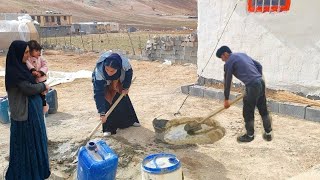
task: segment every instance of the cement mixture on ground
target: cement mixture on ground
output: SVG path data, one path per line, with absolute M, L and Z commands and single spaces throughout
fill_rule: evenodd
M 156 140 L 152 122 L 154 118 L 166 114 L 172 115 L 177 112 L 186 96 L 180 92 L 180 86 L 191 84 L 197 81 L 196 69 L 195 65 L 175 65 L 169 66 L 156 62 L 132 61 L 134 75 L 137 79 L 130 89 L 130 96 L 142 127 L 132 127 L 118 131 L 116 135 L 107 138 L 103 137 L 101 132 L 97 132 L 93 138 L 106 140 L 107 144 L 119 155 L 119 164 L 117 172 L 117 179 L 122 180 L 132 179 L 136 180 L 141 179 L 140 165 L 144 157 L 149 154 L 163 152 L 175 154 L 181 161 L 184 174 L 186 180 L 237 179 L 286 179 L 306 171 L 320 163 L 320 137 L 320 123 L 313 122 L 281 115 L 272 114 L 275 139 L 271 142 L 265 142 L 261 137 L 263 130 L 260 118 L 256 113 L 255 127 L 256 133 L 255 140 L 247 144 L 238 144 L 236 138 L 243 130 L 242 108 L 235 106 L 231 107 L 226 111 L 214 117 L 226 131 L 225 136 L 214 144 L 198 145 L 171 145 L 162 143 Z M 63 177 L 63 179 L 72 179 L 76 165 L 71 163 L 74 157 L 70 157 L 78 148 L 85 138 L 98 123 L 98 117 L 93 98 L 91 79 L 78 79 L 73 82 L 54 86 L 58 93 L 59 106 L 58 113 L 49 115 L 47 119 L 47 124 L 49 143 L 49 153 L 52 173 L 51 180 L 55 177 Z M 52 55 L 46 55 L 51 70 L 69 72 L 75 72 L 81 70 L 92 70 L 98 55 L 93 53 L 78 55 L 71 54 L 69 55 L 57 53 Z M 203 117 L 222 105 L 223 102 L 190 96 L 180 111 L 183 117 Z M 9 154 L 9 144 L 10 124 L 0 124 L 0 172 L 2 173 L 8 164 L 6 158 Z M 0 80 L 0 95 L 5 95 L 4 79 L 3 76 Z M 0 57 L 0 69 L 4 67 L 5 57 Z
M 155 129 L 155 138 L 166 143 L 175 145 L 206 144 L 212 144 L 216 142 L 222 138 L 225 134 L 225 130 L 215 119 L 211 118 L 200 124 L 199 124 L 202 128 L 196 131 L 192 135 L 188 134 L 184 127 L 189 123 L 194 122 L 199 122 L 204 118 L 198 117 L 180 117 L 182 118 L 177 118 L 169 120 L 167 122 L 162 128 L 160 122 L 158 126 L 156 122 L 152 122 Z M 164 121 L 162 118 L 160 121 Z

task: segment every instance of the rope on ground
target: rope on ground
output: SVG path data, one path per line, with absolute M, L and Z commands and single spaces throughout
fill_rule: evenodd
M 226 28 L 228 25 L 235 11 L 240 0 L 238 0 L 235 5 L 231 13 L 231 14 L 228 19 L 220 36 L 218 39 L 218 40 L 209 58 L 206 63 L 206 64 L 203 69 L 202 69 L 200 74 L 199 76 L 200 78 L 206 68 L 212 57 L 214 53 L 215 52 L 218 45 L 219 44 L 222 37 L 225 32 Z M 188 92 L 188 94 L 184 100 L 176 113 L 173 114 L 176 115 L 180 114 L 180 111 L 181 109 L 184 105 L 187 99 L 188 99 L 190 95 Z M 197 83 L 192 84 L 194 85 Z

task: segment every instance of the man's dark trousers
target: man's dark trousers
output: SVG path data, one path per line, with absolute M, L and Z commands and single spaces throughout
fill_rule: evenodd
M 243 99 L 243 115 L 245 122 L 245 127 L 248 135 L 254 135 L 254 115 L 255 107 L 257 107 L 262 118 L 263 124 L 264 129 L 266 133 L 270 133 L 272 130 L 271 123 L 271 119 L 268 112 L 267 107 L 265 91 L 265 82 L 260 78 L 259 78 L 250 83 L 250 84 L 246 85 L 246 93 Z

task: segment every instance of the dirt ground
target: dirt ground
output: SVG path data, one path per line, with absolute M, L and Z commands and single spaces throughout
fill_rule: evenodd
M 235 106 L 215 117 L 226 130 L 226 135 L 219 141 L 213 144 L 186 146 L 177 146 L 165 144 L 155 141 L 152 120 L 156 117 L 172 117 L 179 108 L 186 96 L 180 92 L 180 86 L 193 83 L 197 80 L 196 65 L 164 65 L 158 62 L 133 61 L 132 63 L 136 79 L 130 90 L 130 96 L 142 126 L 138 128 L 134 127 L 118 131 L 116 135 L 106 138 L 99 131 L 93 138 L 106 140 L 119 156 L 119 164 L 117 174 L 117 179 L 141 179 L 140 172 L 141 160 L 147 155 L 152 153 L 165 152 L 176 154 L 181 161 L 185 179 L 190 180 L 233 179 L 286 179 L 306 171 L 310 168 L 320 163 L 320 123 L 313 122 L 280 115 L 273 114 L 274 141 L 269 142 L 263 141 L 262 136 L 263 129 L 258 114 L 256 118 L 256 136 L 253 142 L 246 144 L 240 144 L 236 142 L 236 136 L 243 132 L 242 107 Z M 76 151 L 79 145 L 98 123 L 98 118 L 93 100 L 92 87 L 90 79 L 79 79 L 73 82 L 53 87 L 58 91 L 59 106 L 58 113 L 49 115 L 47 122 L 51 168 L 53 173 L 51 180 L 55 176 L 73 179 L 73 172 L 77 164 L 73 164 L 71 154 Z M 93 53 L 81 55 L 50 53 L 52 55 L 46 55 L 51 70 L 64 71 L 92 70 L 98 55 Z M 180 111 L 182 116 L 194 117 L 199 116 L 204 116 L 221 106 L 223 102 L 194 97 L 189 97 Z M 0 172 L 3 172 L 8 163 L 6 159 L 9 153 L 9 124 L 0 124 Z M 0 95 L 5 95 L 4 78 L 0 77 Z M 0 57 L 0 71 L 4 66 L 5 57 Z

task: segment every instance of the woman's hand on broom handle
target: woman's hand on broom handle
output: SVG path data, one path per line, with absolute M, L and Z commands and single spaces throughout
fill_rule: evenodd
M 123 91 L 125 90 L 123 90 L 121 95 L 118 98 L 111 107 L 106 114 L 102 113 L 100 115 L 100 119 L 102 124 L 106 122 L 108 117 L 115 107 L 120 101 L 128 92 L 130 90 L 126 90 L 125 93 Z
M 127 94 L 129 93 L 129 89 L 124 89 L 122 90 L 122 94 L 128 95 Z

